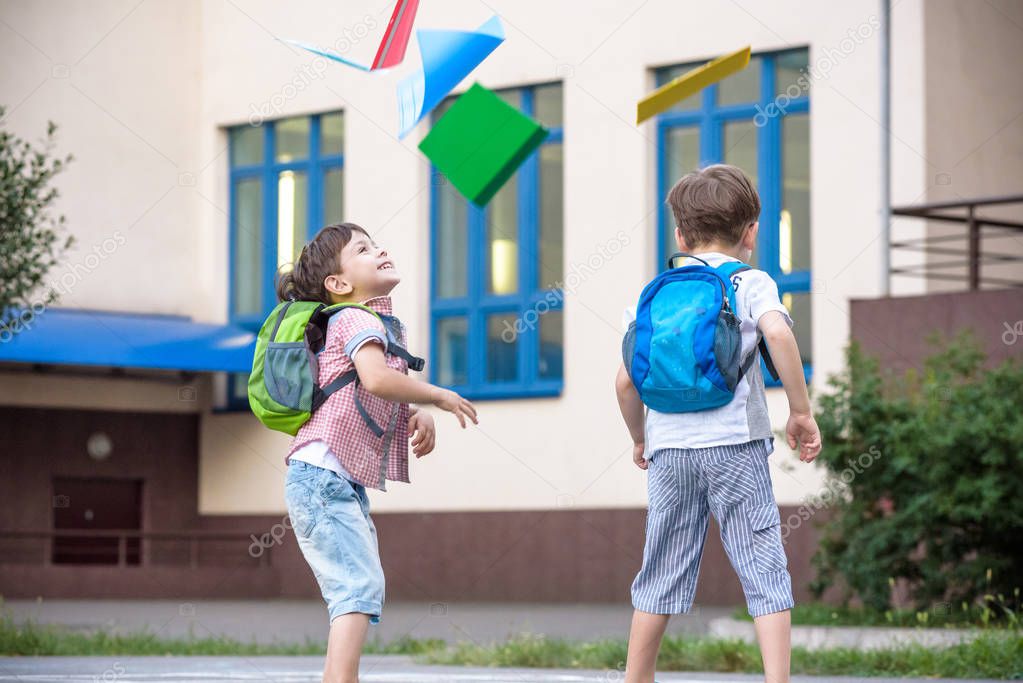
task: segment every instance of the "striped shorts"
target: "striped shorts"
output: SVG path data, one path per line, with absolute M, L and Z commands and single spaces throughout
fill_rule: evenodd
M 780 532 L 780 517 L 773 493 L 767 459 L 769 454 L 763 441 L 701 449 L 661 449 L 650 457 L 648 469 L 648 509 L 643 564 L 631 587 L 634 609 L 656 614 L 687 613 L 692 605 L 709 522 L 708 513 L 713 513 L 720 528 L 722 543 L 744 591 L 749 614 L 754 617 L 792 608 L 794 604 L 786 558 Z

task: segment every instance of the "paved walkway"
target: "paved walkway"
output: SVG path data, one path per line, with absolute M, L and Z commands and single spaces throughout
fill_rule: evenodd
M 146 629 L 164 638 L 187 637 L 191 633 L 198 637 L 226 636 L 242 642 L 275 643 L 302 643 L 307 640 L 326 641 L 328 618 L 323 601 L 277 600 L 252 601 L 74 600 L 44 600 L 40 601 L 8 601 L 4 603 L 17 622 L 30 619 L 39 623 L 53 623 L 84 631 L 100 628 L 117 633 L 133 633 Z M 370 630 L 370 640 L 384 645 L 404 636 L 415 638 L 439 638 L 450 642 L 467 641 L 481 643 L 505 640 L 511 635 L 525 632 L 572 640 L 590 640 L 602 638 L 627 638 L 632 610 L 628 604 L 432 603 L 394 603 L 386 605 L 381 623 Z M 706 634 L 710 619 L 730 614 L 732 608 L 695 606 L 691 614 L 674 617 L 668 629 L 673 633 Z
M 200 681 L 204 683 L 231 683 L 241 681 L 278 681 L 288 683 L 318 683 L 321 679 L 323 661 L 317 657 L 44 657 L 40 658 L 0 658 L 0 681 L 23 681 L 65 683 L 93 681 L 115 681 L 119 683 L 177 683 Z M 416 665 L 407 657 L 364 657 L 360 680 L 367 683 L 614 683 L 622 680 L 621 672 L 610 670 L 599 671 L 436 667 Z M 981 679 L 849 678 L 795 676 L 792 683 L 962 683 Z M 723 681 L 750 683 L 762 681 L 762 677 L 753 675 L 696 673 L 658 674 L 660 683 L 719 683 Z

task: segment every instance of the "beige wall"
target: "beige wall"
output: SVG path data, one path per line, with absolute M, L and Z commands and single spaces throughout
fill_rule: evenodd
M 498 87 L 561 79 L 565 85 L 565 265 L 581 264 L 623 229 L 630 239 L 625 249 L 565 297 L 565 391 L 558 399 L 480 402 L 480 428 L 461 433 L 447 416 L 439 415 L 438 451 L 413 466 L 414 486 L 395 484 L 387 494 L 373 496 L 378 510 L 546 508 L 567 504 L 582 507 L 642 506 L 645 499 L 645 480 L 629 461 L 629 441 L 619 419 L 610 385 L 619 357 L 621 312 L 651 275 L 655 205 L 653 125 L 633 126 L 635 102 L 651 87 L 650 67 L 707 58 L 750 42 L 756 51 L 809 44 L 812 62 L 832 60 L 831 72 L 812 87 L 812 143 L 816 349 L 818 376 L 837 368 L 848 327 L 847 297 L 872 295 L 879 290 L 878 247 L 864 237 L 878 232 L 877 31 L 847 52 L 841 49 L 850 29 L 870 24 L 874 3 L 856 3 L 840 8 L 812 3 L 773 2 L 757 6 L 753 15 L 733 3 L 690 4 L 650 2 L 637 11 L 612 2 L 594 3 L 580 27 L 573 3 L 516 2 L 495 6 L 504 19 L 509 39 L 473 74 L 483 85 Z M 426 262 L 428 166 L 415 148 L 423 129 L 397 142 L 394 88 L 403 71 L 369 77 L 341 68 L 331 68 L 283 106 L 281 116 L 343 106 L 346 111 L 346 216 L 370 227 L 397 259 L 405 280 L 395 294 L 397 309 L 411 327 L 413 350 L 427 353 L 428 298 Z M 314 59 L 273 42 L 263 26 L 277 35 L 333 44 L 343 27 L 355 27 L 366 15 L 360 6 L 327 6 L 315 25 L 302 15 L 270 3 L 245 4 L 247 17 L 226 5 L 204 5 L 204 115 L 218 124 L 245 122 L 253 104 L 266 103 Z M 201 505 L 206 512 L 265 511 L 278 499 L 279 474 L 267 469 L 282 460 L 285 441 L 255 429 L 250 439 L 241 418 L 214 416 L 204 421 Z M 793 503 L 819 486 L 819 472 L 795 461 L 781 447 L 774 459 L 778 499 Z M 490 14 L 476 2 L 425 3 L 417 21 L 420 26 L 476 26 Z M 780 424 L 785 415 L 783 394 L 771 392 L 772 409 Z M 222 231 L 210 231 L 213 252 L 227 253 Z M 211 195 L 227 184 L 212 174 L 207 179 Z M 214 148 L 222 138 L 209 127 L 201 133 Z M 237 496 L 244 490 L 265 491 L 266 495 Z M 245 441 L 241 448 L 231 448 L 232 438 Z M 238 55 L 252 62 L 241 69 Z
M 1023 21 L 1023 4 L 1009 0 L 996 0 L 980 3 L 964 3 L 951 0 L 928 0 L 923 14 L 925 31 L 927 133 L 924 151 L 928 173 L 927 201 L 948 201 L 1023 193 L 1023 43 L 1020 32 Z M 1023 255 L 1023 238 L 1016 236 L 982 242 L 982 251 Z M 982 265 L 982 275 L 1023 280 L 1023 263 Z M 983 208 L 980 215 L 1023 221 L 1023 204 Z M 929 235 L 966 235 L 965 226 L 931 222 L 928 226 Z M 963 290 L 964 283 L 927 283 L 931 290 Z M 941 256 L 934 260 L 951 260 L 955 257 Z M 952 243 L 965 249 L 966 241 Z
M 565 272 L 624 231 L 629 244 L 565 297 L 565 391 L 556 399 L 480 402 L 480 427 L 461 433 L 446 414 L 438 416 L 438 450 L 413 466 L 414 486 L 395 484 L 387 495 L 373 495 L 377 510 L 644 506 L 645 478 L 629 461 L 629 440 L 620 422 L 610 383 L 619 359 L 621 312 L 653 273 L 655 202 L 653 124 L 633 125 L 635 102 L 652 87 L 651 67 L 710 58 L 750 43 L 755 51 L 809 45 L 811 64 L 831 66 L 812 86 L 811 151 L 816 382 L 838 368 L 848 329 L 848 298 L 873 296 L 880 291 L 878 32 L 876 2 L 825 3 L 772 0 L 759 3 L 600 0 L 588 4 L 582 17 L 579 3 L 521 0 L 496 3 L 509 37 L 472 77 L 491 88 L 563 79 L 565 103 Z M 404 278 L 395 295 L 397 311 L 410 327 L 412 351 L 428 353 L 428 164 L 415 147 L 424 129 L 396 141 L 395 84 L 419 59 L 414 42 L 402 69 L 370 76 L 333 65 L 310 80 L 315 58 L 276 41 L 275 35 L 329 44 L 373 15 L 377 32 L 356 45 L 352 56 L 370 58 L 387 16 L 386 2 L 316 2 L 299 12 L 290 4 L 263 1 L 170 3 L 150 0 L 133 9 L 133 3 L 86 4 L 6 3 L 0 15 L 19 35 L 1 23 L 0 59 L 20 67 L 2 71 L 0 87 L 6 101 L 25 101 L 8 116 L 8 127 L 25 135 L 37 135 L 46 117 L 62 124 L 62 146 L 79 158 L 62 180 L 62 206 L 83 245 L 92 245 L 115 229 L 128 235 L 128 243 L 78 286 L 62 304 L 192 315 L 198 320 L 224 320 L 227 306 L 227 170 L 225 126 L 247 122 L 253 110 L 304 83 L 273 117 L 342 108 L 346 111 L 346 217 L 368 226 L 395 257 Z M 283 512 L 281 487 L 285 438 L 262 429 L 250 415 L 205 415 L 201 432 L 200 511 L 208 513 Z M 820 472 L 797 462 L 781 447 L 772 459 L 778 500 L 794 503 L 820 486 Z M 488 7 L 472 0 L 423 3 L 416 23 L 422 27 L 475 27 L 489 17 Z M 785 419 L 784 395 L 771 391 L 770 406 L 779 426 Z M 67 79 L 49 76 L 57 62 L 71 65 Z M 897 90 L 896 108 L 908 98 L 915 107 L 919 93 Z
M 891 178 L 891 202 L 893 206 L 915 205 L 927 201 L 928 187 L 936 181 L 924 154 L 928 122 L 926 118 L 924 32 L 923 16 L 925 0 L 901 0 L 892 6 L 891 17 L 893 39 L 891 45 L 891 88 L 892 98 L 890 146 L 892 171 Z M 890 236 L 892 240 L 910 240 L 922 238 L 926 233 L 926 223 L 918 219 L 893 216 L 890 221 Z M 904 276 L 895 276 L 890 279 L 891 293 L 896 296 L 925 293 L 927 283 L 922 279 Z M 906 250 L 893 250 L 890 254 L 892 268 L 910 267 L 920 263 L 923 257 L 920 253 Z
M 7 2 L 0 5 L 0 103 L 7 108 L 5 128 L 28 139 L 41 139 L 48 119 L 59 124 L 58 151 L 74 153 L 75 160 L 59 178 L 59 210 L 64 212 L 78 243 L 51 275 L 65 292 L 60 305 L 130 311 L 198 315 L 195 302 L 209 299 L 223 283 L 198 277 L 196 251 L 201 233 L 212 228 L 199 222 L 201 198 L 180 174 L 194 172 L 200 162 L 197 141 L 203 123 L 199 118 L 200 28 L 198 2 Z M 203 319 L 222 320 L 225 312 L 221 309 Z
M 212 377 L 206 373 L 184 378 L 174 373 L 156 372 L 134 373 L 149 376 L 145 378 L 115 377 L 103 369 L 82 369 L 79 374 L 67 374 L 53 369 L 43 373 L 28 370 L 0 369 L 0 399 L 5 406 L 33 407 L 49 407 L 63 409 L 184 413 L 202 413 L 210 410 Z

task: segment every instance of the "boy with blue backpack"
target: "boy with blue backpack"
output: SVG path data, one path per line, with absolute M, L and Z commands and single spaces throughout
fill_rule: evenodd
M 767 682 L 780 683 L 789 681 L 791 585 L 767 460 L 774 447 L 759 358 L 783 385 L 790 406 L 785 439 L 804 462 L 811 463 L 821 450 L 821 436 L 813 417 L 791 319 L 769 274 L 746 265 L 756 243 L 761 202 L 749 178 L 737 167 L 718 164 L 684 175 L 668 194 L 679 251 L 669 261 L 669 268 L 645 286 L 634 311 L 626 310 L 627 331 L 616 386 L 620 409 L 634 443 L 633 461 L 647 472 L 649 505 L 643 563 L 631 589 L 634 614 L 629 640 L 626 683 L 653 682 L 658 650 L 671 614 L 686 613 L 692 606 L 710 513 L 720 526 L 723 545 L 740 580 L 757 633 Z

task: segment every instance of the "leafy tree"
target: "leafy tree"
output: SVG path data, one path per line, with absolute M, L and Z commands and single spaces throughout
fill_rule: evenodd
M 43 284 L 44 276 L 74 242 L 73 236 L 60 237 L 65 225 L 65 216 L 52 216 L 51 207 L 59 193 L 51 181 L 72 159 L 71 155 L 61 158 L 53 155 L 57 125 L 50 121 L 47 126 L 46 137 L 39 143 L 34 144 L 16 136 L 0 127 L 0 330 L 5 338 L 17 331 L 25 316 L 37 314 L 40 309 L 56 301 L 57 292 Z M 0 107 L 0 126 L 4 119 L 4 108 Z
M 837 578 L 847 604 L 853 596 L 882 611 L 890 606 L 895 582 L 903 579 L 917 609 L 929 609 L 940 603 L 976 603 L 1007 604 L 1006 596 L 1018 595 L 1023 570 L 1023 364 L 1013 360 L 987 370 L 983 353 L 967 332 L 950 342 L 940 343 L 937 352 L 926 360 L 922 371 L 910 370 L 901 376 L 883 375 L 876 360 L 866 356 L 855 343 L 848 349 L 846 371 L 829 380 L 830 392 L 820 399 L 819 421 L 825 446 L 819 459 L 833 475 L 856 471 L 834 503 L 832 517 L 822 526 L 822 540 L 814 560 L 817 576 L 812 587 L 818 598 Z M 861 458 L 872 451 L 877 457 Z

